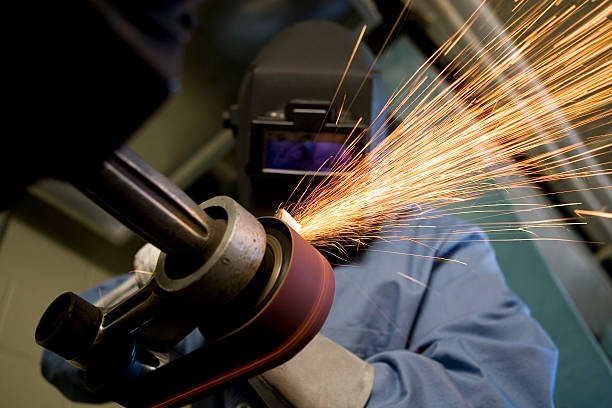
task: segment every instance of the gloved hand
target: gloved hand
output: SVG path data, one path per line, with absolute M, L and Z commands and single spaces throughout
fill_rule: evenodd
M 360 408 L 364 407 L 371 393 L 374 383 L 374 367 L 344 348 L 319 333 L 304 349 L 287 362 L 258 376 L 252 378 L 249 382 L 269 407 L 281 407 L 320 408 L 324 407 L 347 408 Z

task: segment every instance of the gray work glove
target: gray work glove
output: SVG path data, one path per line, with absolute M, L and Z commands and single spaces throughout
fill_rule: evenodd
M 317 408 L 329 407 L 338 408 L 361 408 L 365 406 L 371 393 L 374 382 L 374 367 L 347 350 L 319 333 L 308 345 L 289 361 L 248 381 L 267 404 L 270 408 L 280 407 Z

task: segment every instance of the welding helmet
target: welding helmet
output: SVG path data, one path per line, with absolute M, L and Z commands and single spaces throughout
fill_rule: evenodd
M 350 158 L 345 153 L 347 139 L 364 134 L 357 142 L 364 143 L 368 135 L 382 130 L 379 126 L 385 121 L 379 119 L 372 127 L 372 120 L 381 110 L 385 100 L 379 73 L 375 70 L 370 71 L 373 61 L 372 52 L 362 43 L 358 48 L 342 83 L 338 88 L 357 40 L 356 34 L 335 23 L 327 21 L 309 21 L 299 23 L 284 30 L 271 40 L 256 56 L 242 82 L 237 107 L 233 110 L 237 125 L 238 189 L 240 202 L 256 215 L 270 215 L 281 203 L 285 203 L 299 182 L 300 188 L 317 183 L 300 182 L 305 176 L 319 178 L 329 174 L 331 163 Z

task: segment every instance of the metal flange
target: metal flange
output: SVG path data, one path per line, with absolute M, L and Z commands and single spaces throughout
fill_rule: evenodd
M 188 299 L 202 305 L 224 305 L 235 299 L 240 292 L 247 286 L 255 274 L 263 258 L 266 244 L 266 234 L 263 227 L 257 219 L 230 197 L 218 196 L 204 202 L 199 207 L 215 221 L 214 235 L 210 254 L 206 256 L 206 261 L 196 269 L 176 271 L 172 269 L 168 262 L 171 257 L 162 253 L 159 258 L 155 273 L 155 278 L 162 291 Z

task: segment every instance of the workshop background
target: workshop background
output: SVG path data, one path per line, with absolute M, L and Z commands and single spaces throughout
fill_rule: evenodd
M 219 194 L 235 195 L 234 139 L 231 130 L 223 127 L 223 114 L 235 102 L 241 78 L 255 54 L 275 34 L 294 22 L 310 19 L 334 20 L 358 32 L 362 24 L 368 24 L 367 42 L 377 51 L 403 5 L 401 1 L 337 0 L 333 1 L 247 0 L 231 2 L 208 0 L 199 7 L 199 24 L 186 51 L 181 90 L 138 130 L 129 142 L 130 147 L 183 188 L 198 202 Z M 113 276 L 131 270 L 132 256 L 144 242 L 97 207 L 71 186 L 55 180 L 44 180 L 30 187 L 27 194 L 11 212 L 0 215 L 0 391 L 3 406 L 64 408 L 90 405 L 69 402 L 40 376 L 39 360 L 42 349 L 34 343 L 34 329 L 44 309 L 58 294 L 67 291 L 79 292 Z M 606 242 L 597 248 L 581 244 L 519 243 L 495 245 L 500 263 L 510 285 L 529 305 L 533 314 L 551 335 L 560 349 L 560 362 L 555 400 L 558 407 L 612 407 L 612 371 L 610 364 L 612 333 L 612 287 L 610 279 L 612 225 L 597 222 L 586 229 L 563 231 L 565 237 Z M 446 39 L 475 7 L 478 1 L 420 0 L 413 3 L 400 31 L 382 56 L 379 68 L 390 91 L 421 64 L 437 45 Z M 580 198 L 584 203 L 593 200 L 610 204 L 609 190 Z M 500 6 L 492 11 L 502 19 L 510 11 Z

